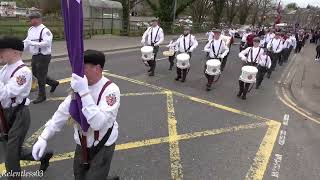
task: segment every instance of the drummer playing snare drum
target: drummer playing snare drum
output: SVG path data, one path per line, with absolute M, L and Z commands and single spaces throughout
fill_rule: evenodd
M 229 50 L 228 46 L 225 43 L 220 37 L 221 33 L 221 30 L 219 29 L 214 29 L 213 32 L 214 32 L 214 36 L 213 40 L 209 41 L 204 48 L 204 51 L 209 53 L 209 55 L 208 59 L 217 59 L 221 61 L 222 61 L 223 58 L 228 54 Z M 208 80 L 207 87 L 207 91 L 210 91 L 213 82 L 214 76 L 206 73 L 207 65 L 205 65 L 204 71 L 205 75 Z
M 184 31 L 183 33 L 176 42 L 176 48 L 178 49 L 179 53 L 188 53 L 191 59 L 191 55 L 198 45 L 198 43 L 194 35 L 190 34 L 191 30 L 191 28 L 187 26 L 185 28 L 184 26 Z M 181 82 L 185 82 L 187 74 L 190 68 L 182 69 L 177 66 L 177 76 L 175 80 L 178 81 L 181 79 Z

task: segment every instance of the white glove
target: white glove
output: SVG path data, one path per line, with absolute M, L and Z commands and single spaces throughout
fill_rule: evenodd
M 47 141 L 45 140 L 40 136 L 39 135 L 38 140 L 33 146 L 32 151 L 32 155 L 35 160 L 40 160 L 42 157 L 46 149 L 47 145 Z
M 83 78 L 74 73 L 72 73 L 71 84 L 70 82 L 71 86 L 71 87 L 74 91 L 75 92 L 79 93 L 80 96 L 82 96 L 87 93 L 89 92 L 88 83 L 87 77 L 85 75 Z
M 247 58 L 244 57 L 240 59 L 243 61 L 247 61 Z

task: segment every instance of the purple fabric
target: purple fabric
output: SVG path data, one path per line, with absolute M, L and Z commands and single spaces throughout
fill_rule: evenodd
M 84 76 L 84 72 L 83 53 L 84 50 L 83 45 L 83 17 L 82 0 L 61 0 L 63 17 L 64 19 L 64 25 L 65 37 L 67 44 L 68 55 L 70 60 L 70 63 L 72 67 L 72 72 L 82 77 Z M 82 108 L 82 104 L 80 96 L 76 92 L 75 99 L 71 101 L 70 107 L 69 111 L 72 118 L 79 123 L 83 131 L 87 132 L 89 125 L 86 119 L 81 110 Z

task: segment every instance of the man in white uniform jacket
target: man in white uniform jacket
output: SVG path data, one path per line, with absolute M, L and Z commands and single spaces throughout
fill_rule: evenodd
M 76 143 L 76 147 L 74 159 L 74 175 L 76 180 L 90 179 L 105 179 L 108 175 L 116 141 L 118 136 L 118 124 L 116 120 L 117 115 L 120 104 L 120 91 L 118 86 L 102 75 L 103 69 L 105 62 L 105 57 L 103 53 L 95 50 L 86 50 L 84 56 L 84 69 L 85 75 L 83 78 L 75 74 L 72 74 L 71 84 L 71 88 L 80 95 L 83 107 L 82 112 L 90 126 L 88 132 L 84 133 L 81 129 L 76 121 L 74 121 L 74 138 Z M 45 128 L 39 137 L 33 148 L 32 154 L 35 159 L 41 158 L 47 145 L 47 141 L 54 136 L 56 132 L 59 132 L 66 123 L 70 117 L 69 109 L 72 98 L 70 94 L 60 105 L 58 109 L 50 120 L 45 124 Z M 86 141 L 88 157 L 85 156 L 84 149 L 83 141 Z
M 146 46 L 153 46 L 154 60 L 147 61 L 150 67 L 150 70 L 147 72 L 150 72 L 149 76 L 154 76 L 155 69 L 156 65 L 156 57 L 159 50 L 159 45 L 163 42 L 164 38 L 164 33 L 162 28 L 158 25 L 158 21 L 157 19 L 153 19 L 152 22 L 152 26 L 147 29 L 144 33 L 142 37 L 141 43 Z

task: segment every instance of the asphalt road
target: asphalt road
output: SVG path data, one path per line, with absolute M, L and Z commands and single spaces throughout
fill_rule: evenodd
M 199 179 L 207 180 L 216 179 L 236 180 L 241 179 L 311 179 L 320 179 L 320 159 L 318 155 L 320 134 L 318 132 L 319 124 L 305 119 L 282 103 L 279 99 L 275 90 L 285 67 L 278 67 L 271 79 L 265 79 L 259 91 L 254 89 L 248 94 L 246 102 L 236 97 L 241 66 L 241 61 L 237 58 L 238 46 L 233 46 L 224 72 L 219 80 L 210 92 L 205 91 L 206 79 L 203 73 L 203 68 L 205 61 L 205 53 L 201 51 L 205 43 L 201 43 L 192 56 L 190 72 L 185 83 L 175 81 L 175 71 L 168 71 L 169 62 L 161 56 L 162 48 L 159 52 L 155 78 L 147 76 L 147 69 L 140 60 L 140 50 L 132 50 L 107 54 L 106 75 L 119 86 L 122 94 L 121 105 L 117 120 L 119 124 L 119 137 L 111 168 L 110 175 L 119 175 L 121 179 L 135 180 L 146 179 L 188 179 L 192 180 Z M 48 101 L 39 105 L 30 105 L 32 122 L 28 135 L 27 145 L 31 145 L 41 127 L 52 115 L 61 101 L 67 94 L 69 86 L 68 78 L 71 73 L 68 60 L 61 60 L 50 63 L 50 75 L 63 83 L 52 96 L 51 94 Z M 64 130 L 55 136 L 49 143 L 49 148 L 54 150 L 56 155 L 50 167 L 42 179 L 54 180 L 73 179 L 72 160 L 72 155 L 75 145 L 73 138 L 71 126 L 67 126 Z M 24 168 L 28 170 L 36 170 L 38 165 L 24 163 Z M 31 99 L 35 99 L 35 93 L 31 93 Z M 28 179 L 41 179 L 39 178 L 24 178 Z M 4 170 L 1 164 L 0 170 Z

